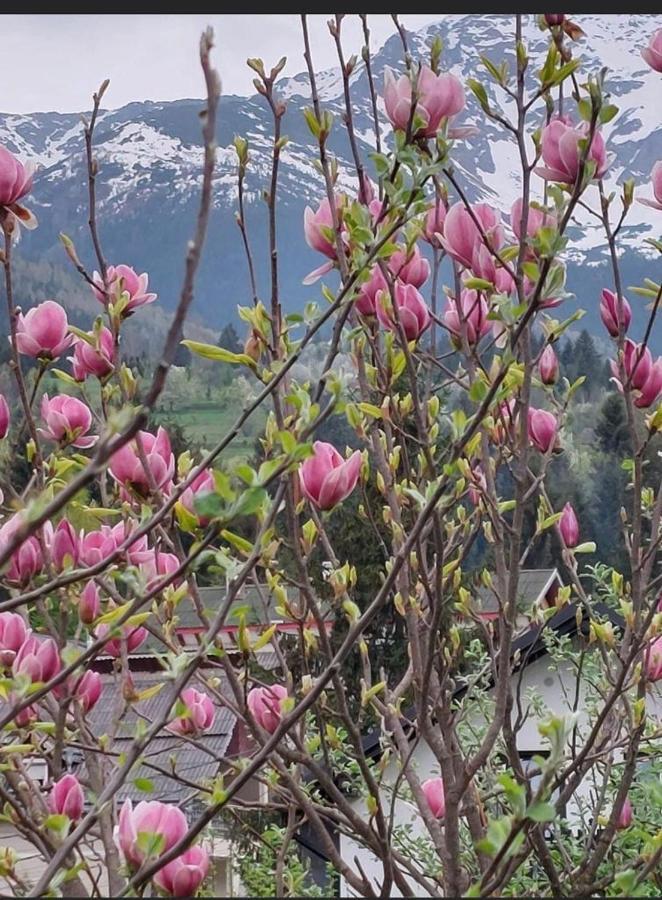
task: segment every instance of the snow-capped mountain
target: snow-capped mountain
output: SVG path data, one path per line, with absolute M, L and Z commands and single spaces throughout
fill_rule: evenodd
M 100 232 L 108 261 L 128 263 L 147 272 L 166 309 L 174 307 L 180 284 L 186 242 L 192 231 L 201 177 L 199 99 L 168 102 L 138 102 L 100 114 L 96 133 Z M 266 209 L 261 195 L 269 180 L 271 116 L 262 96 L 224 96 L 221 100 L 218 131 L 218 159 L 211 229 L 196 292 L 195 314 L 209 325 L 217 327 L 232 318 L 237 304 L 250 302 L 246 264 L 236 222 L 236 158 L 231 141 L 236 133 L 249 140 L 248 225 L 262 291 L 267 292 Z M 662 77 L 648 68 L 639 53 L 653 31 L 662 26 L 662 15 L 604 16 L 575 16 L 587 36 L 573 46 L 584 63 L 582 74 L 608 66 L 607 87 L 620 112 L 605 129 L 609 149 L 616 155 L 608 176 L 615 189 L 627 176 L 636 178 L 639 196 L 650 196 L 649 174 L 654 162 L 662 156 Z M 41 224 L 21 242 L 20 254 L 32 259 L 64 260 L 57 233 L 69 233 L 89 268 L 95 267 L 86 227 L 86 177 L 82 128 L 79 114 L 0 115 L 0 143 L 40 166 L 30 202 Z M 278 239 L 283 303 L 290 310 L 319 297 L 319 287 L 303 287 L 303 276 L 321 262 L 302 240 L 303 208 L 324 196 L 323 179 L 315 165 L 315 145 L 301 112 L 311 103 L 308 76 L 302 73 L 279 81 L 279 94 L 288 104 L 282 130 L 290 139 L 282 154 L 279 185 Z M 442 17 L 439 22 L 408 36 L 412 54 L 428 55 L 431 39 L 439 34 L 443 42 L 442 66 L 462 78 L 477 77 L 487 85 L 490 96 L 508 116 L 513 110 L 489 83 L 480 54 L 498 63 L 506 58 L 514 69 L 514 17 L 469 15 Z M 460 124 L 477 125 L 478 135 L 458 142 L 453 151 L 454 166 L 470 197 L 494 203 L 506 216 L 519 188 L 519 163 L 515 144 L 507 132 L 486 119 L 470 93 Z M 610 284 L 604 239 L 594 218 L 581 211 L 572 233 L 572 250 L 568 252 L 568 286 L 584 306 L 596 307 L 600 287 Z M 642 239 L 662 234 L 661 213 L 635 202 L 622 235 L 631 252 L 624 259 L 625 285 L 639 284 L 645 275 L 660 280 L 658 260 Z M 317 76 L 321 101 L 336 117 L 329 146 L 339 161 L 341 186 L 354 192 L 357 185 L 341 123 L 344 107 L 342 81 L 338 71 L 328 70 Z M 360 151 L 367 163 L 374 136 L 366 72 L 360 58 L 351 78 L 354 121 Z M 394 34 L 373 58 L 373 72 L 381 93 L 385 67 L 403 70 L 401 39 Z M 544 62 L 548 36 L 540 31 L 533 16 L 527 16 L 525 35 L 532 79 Z M 585 198 L 594 204 L 598 193 L 592 188 Z M 542 104 L 530 128 L 542 122 Z M 534 190 L 542 193 L 542 181 L 535 177 Z

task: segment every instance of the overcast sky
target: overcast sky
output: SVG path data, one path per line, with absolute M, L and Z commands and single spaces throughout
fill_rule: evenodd
M 248 56 L 260 56 L 271 66 L 281 54 L 289 57 L 285 73 L 293 75 L 304 69 L 300 22 L 298 15 L 105 15 L 4 15 L 0 15 L 3 77 L 0 82 L 0 112 L 79 111 L 89 108 L 91 92 L 107 77 L 112 81 L 106 99 L 108 107 L 119 107 L 133 100 L 168 100 L 202 95 L 197 49 L 199 34 L 210 23 L 216 34 L 215 58 L 226 93 L 252 94 L 252 73 L 244 63 Z M 316 70 L 337 65 L 336 48 L 325 26 L 331 14 L 308 17 Z M 347 56 L 361 52 L 362 32 L 359 17 L 351 14 L 342 22 Z M 390 15 L 375 15 L 368 18 L 373 47 L 381 46 L 394 29 Z M 440 15 L 401 15 L 401 22 L 411 31 L 440 18 Z

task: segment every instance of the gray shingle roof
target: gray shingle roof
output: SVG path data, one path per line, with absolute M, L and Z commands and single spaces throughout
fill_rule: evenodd
M 155 799 L 180 804 L 196 795 L 195 787 L 180 783 L 177 776 L 197 784 L 203 784 L 214 777 L 221 767 L 220 759 L 226 755 L 237 718 L 228 708 L 216 706 L 214 720 L 210 729 L 196 740 L 196 745 L 181 737 L 163 732 L 149 744 L 140 764 L 134 767 L 131 777 L 117 795 L 120 802 L 127 798 L 134 801 Z M 120 753 L 128 750 L 132 742 L 138 721 L 142 717 L 147 725 L 168 710 L 167 682 L 159 693 L 127 706 L 122 699 L 120 679 L 112 673 L 102 676 L 103 686 L 101 698 L 89 715 L 90 727 L 97 738 L 106 733 L 114 738 L 110 750 Z M 164 681 L 161 673 L 132 672 L 134 690 L 139 693 Z M 135 785 L 136 779 L 149 779 L 153 789 L 147 792 Z M 193 677 L 189 686 L 202 690 L 204 686 Z M 218 689 L 221 694 L 230 689 L 222 682 Z M 150 764 L 164 770 L 163 773 L 155 771 Z
M 521 569 L 518 586 L 517 608 L 521 611 L 528 609 L 556 581 L 561 585 L 560 576 L 555 568 L 548 569 Z M 492 589 L 481 586 L 475 591 L 480 603 L 480 611 L 484 613 L 494 613 L 499 611 L 498 599 Z
M 239 622 L 239 613 L 243 611 L 247 625 L 270 624 L 283 621 L 282 615 L 276 611 L 276 601 L 265 584 L 258 588 L 254 585 L 246 585 L 241 588 L 231 607 L 225 622 L 227 626 L 237 626 Z M 218 611 L 225 599 L 228 590 L 223 586 L 204 586 L 198 588 L 202 605 L 211 617 Z M 201 627 L 202 624 L 191 599 L 186 597 L 177 605 L 178 628 Z M 319 601 L 323 614 L 329 614 L 328 605 L 323 601 Z

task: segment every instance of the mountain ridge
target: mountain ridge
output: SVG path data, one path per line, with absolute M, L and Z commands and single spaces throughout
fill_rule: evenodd
M 146 269 L 166 311 L 175 307 L 187 242 L 192 231 L 201 177 L 202 152 L 198 114 L 203 101 L 193 98 L 170 101 L 138 101 L 100 113 L 95 138 L 98 166 L 99 228 L 108 261 Z M 218 329 L 235 317 L 236 305 L 250 302 L 246 262 L 235 221 L 236 159 L 231 143 L 235 133 L 248 136 L 250 154 L 246 196 L 247 220 L 260 289 L 267 291 L 266 210 L 260 195 L 268 181 L 270 157 L 270 112 L 258 94 L 250 96 L 224 95 L 221 99 L 217 137 L 219 148 L 208 242 L 199 274 L 193 313 L 204 324 Z M 41 226 L 22 241 L 19 251 L 29 259 L 66 263 L 58 238 L 60 230 L 70 235 L 87 267 L 95 268 L 86 223 L 86 174 L 80 113 L 0 114 L 0 141 L 23 158 L 31 158 L 41 166 L 30 201 Z M 643 197 L 652 164 L 662 153 L 662 122 L 654 121 L 655 76 L 637 54 L 655 28 L 662 26 L 662 16 L 603 17 L 588 16 L 578 19 L 588 36 L 573 47 L 593 71 L 607 58 L 615 71 L 607 84 L 621 112 L 605 130 L 609 147 L 618 153 L 610 173 L 610 185 L 635 176 Z M 314 142 L 303 119 L 303 108 L 311 103 L 305 72 L 281 78 L 276 87 L 289 106 L 282 126 L 290 141 L 283 151 L 279 184 L 278 231 L 283 302 L 288 311 L 320 297 L 319 287 L 305 288 L 301 279 L 321 261 L 303 240 L 303 208 L 324 196 L 323 180 L 314 165 Z M 518 188 L 515 149 L 502 130 L 485 121 L 476 101 L 469 95 L 460 123 L 478 125 L 479 133 L 473 140 L 457 142 L 453 152 L 455 166 L 470 198 L 498 205 L 505 219 Z M 498 16 L 447 16 L 408 35 L 413 53 L 419 54 L 434 35 L 440 34 L 444 43 L 442 66 L 463 78 L 482 77 L 478 54 L 512 60 L 512 21 Z M 596 291 L 610 283 L 604 243 L 588 214 L 581 212 L 571 227 L 567 285 L 590 310 L 586 320 L 591 330 L 599 334 Z M 624 283 L 637 285 L 653 266 L 642 238 L 659 236 L 659 214 L 635 202 L 623 232 L 624 246 L 629 249 Z M 331 68 L 317 75 L 320 98 L 336 119 L 329 146 L 338 160 L 340 188 L 353 192 L 357 189 L 349 151 L 339 121 L 343 111 L 342 81 L 337 70 Z M 360 60 L 350 79 L 359 152 L 367 161 L 374 138 L 365 68 Z M 372 56 L 376 85 L 380 93 L 386 66 L 402 70 L 400 38 L 395 34 Z M 542 65 L 546 37 L 527 16 L 525 35 L 529 46 L 532 74 Z

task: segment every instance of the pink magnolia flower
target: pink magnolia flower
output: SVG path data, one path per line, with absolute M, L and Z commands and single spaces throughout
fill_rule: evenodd
M 24 164 L 14 157 L 12 153 L 0 144 L 0 206 L 10 208 L 30 192 L 33 181 L 32 167 Z
M 529 408 L 528 415 L 528 426 L 529 438 L 534 445 L 543 453 L 547 453 L 551 447 L 555 447 L 558 437 L 558 423 L 556 418 L 553 413 L 541 409 Z
M 655 31 L 651 37 L 648 47 L 641 51 L 643 57 L 646 62 L 654 71 L 662 73 L 662 28 Z
M 282 717 L 282 700 L 288 696 L 286 687 L 280 685 L 273 685 L 266 687 L 257 687 L 250 690 L 247 697 L 247 705 L 257 723 L 269 733 L 273 733 L 278 726 Z
M 300 482 L 304 495 L 322 510 L 331 509 L 346 498 L 354 489 L 359 477 L 362 459 L 360 451 L 355 451 L 348 459 L 344 459 L 331 443 L 315 441 L 313 456 L 304 460 L 299 469 Z
M 85 586 L 81 594 L 78 604 L 78 613 L 80 621 L 84 624 L 89 625 L 93 623 L 99 616 L 101 611 L 101 603 L 98 586 L 92 581 L 89 581 Z
M 11 666 L 17 652 L 28 637 L 29 630 L 24 619 L 20 614 L 9 611 L 0 613 L 0 665 L 3 667 Z
M 103 277 L 95 270 L 92 279 L 95 285 L 92 289 L 97 299 L 105 305 L 110 302 L 116 305 L 122 299 L 128 299 L 122 313 L 124 317 L 131 315 L 135 310 L 156 300 L 158 294 L 148 292 L 149 277 L 147 273 L 137 274 L 132 267 L 123 264 L 115 266 L 109 266 L 106 273 L 107 285 L 107 295 L 104 289 Z
M 47 682 L 60 672 L 61 664 L 59 653 L 57 646 L 52 638 L 40 638 L 30 634 L 21 646 L 13 662 L 12 669 L 14 675 L 27 674 L 33 682 Z
M 132 556 L 132 562 L 139 567 L 147 582 L 146 586 L 148 591 L 150 590 L 166 576 L 173 574 L 178 568 L 180 564 L 179 560 L 176 555 L 172 553 L 162 552 L 155 549 L 150 549 L 140 552 L 135 552 Z
M 81 818 L 84 806 L 84 794 L 83 789 L 75 775 L 71 774 L 66 774 L 53 784 L 48 799 L 48 807 L 52 813 L 66 816 L 72 821 L 76 821 Z
M 537 305 L 539 309 L 555 308 L 563 302 L 563 296 L 556 295 L 556 289 L 553 294 L 550 285 L 551 279 L 549 275 L 543 285 L 538 298 Z M 523 285 L 524 296 L 529 301 L 533 296 L 537 287 L 537 283 L 525 275 Z M 564 290 L 564 286 L 556 288 L 561 292 Z M 565 283 L 565 272 L 563 278 L 563 286 Z
M 575 127 L 558 118 L 553 120 L 543 129 L 541 142 L 542 156 L 545 165 L 534 170 L 544 179 L 567 184 L 574 184 L 579 173 L 580 161 L 583 152 L 579 144 L 588 138 L 589 132 L 588 123 L 584 122 Z M 587 157 L 587 162 L 593 161 L 597 164 L 594 178 L 601 178 L 606 171 L 609 163 L 603 138 L 599 131 L 595 131 Z
M 193 897 L 207 876 L 210 863 L 207 851 L 202 846 L 194 846 L 187 849 L 181 856 L 177 857 L 158 871 L 154 876 L 154 883 L 169 896 L 176 897 Z
M 653 363 L 651 352 L 647 346 L 645 347 L 627 338 L 624 343 L 623 360 L 623 368 L 630 387 L 636 390 L 642 390 L 650 374 Z M 615 377 L 618 377 L 618 366 L 612 361 L 612 371 Z
M 10 421 L 10 413 L 8 404 L 4 395 L 0 393 L 0 440 L 6 437 L 9 429 Z
M 156 434 L 140 430 L 137 437 L 141 442 L 149 473 L 145 469 L 140 458 L 136 440 L 129 442 L 114 453 L 109 462 L 109 470 L 113 478 L 126 488 L 132 488 L 139 493 L 146 494 L 151 490 L 150 475 L 157 488 L 164 489 L 174 475 L 175 464 L 169 437 L 164 428 L 159 427 Z
M 618 815 L 616 825 L 617 829 L 622 830 L 629 828 L 633 821 L 633 811 L 631 802 L 627 796 L 622 805 Z
M 44 529 L 45 541 L 50 553 L 51 561 L 57 571 L 62 571 L 66 565 L 75 566 L 78 562 L 78 535 L 68 520 L 64 517 L 53 530 L 48 522 Z
M 619 333 L 619 307 L 617 294 L 607 289 L 603 289 L 600 304 L 600 316 L 605 327 L 612 337 L 618 337 Z M 622 297 L 620 308 L 620 322 L 624 333 L 626 332 L 631 322 L 632 315 L 630 306 L 625 297 Z
M 142 834 L 153 835 L 161 841 L 155 841 L 154 856 L 162 855 L 174 846 L 186 835 L 188 828 L 184 812 L 177 806 L 156 801 L 141 801 L 133 808 L 131 800 L 127 799 L 121 807 L 118 824 L 114 831 L 114 839 L 128 866 L 137 870 L 147 859 L 148 849 L 138 837 Z
M 364 175 L 360 180 L 357 196 L 358 202 L 368 207 L 374 202 L 377 197 L 377 193 L 376 188 L 371 179 Z
M 475 346 L 490 329 L 490 324 L 487 319 L 489 310 L 486 300 L 475 290 L 465 289 L 460 292 L 459 303 L 456 297 L 448 297 L 443 317 L 443 321 L 450 333 L 454 345 L 458 348 L 462 346 L 462 336 L 464 331 L 469 346 Z
M 17 319 L 16 345 L 18 352 L 31 357 L 52 360 L 56 359 L 71 346 L 75 339 L 74 334 L 68 334 L 68 321 L 65 311 L 61 305 L 52 300 L 48 300 L 30 309 L 24 316 L 21 312 Z
M 566 546 L 571 549 L 577 546 L 580 534 L 578 521 L 573 506 L 569 502 L 564 505 L 561 517 L 558 522 L 559 531 Z
M 81 533 L 79 541 L 79 561 L 86 566 L 93 566 L 109 558 L 126 540 L 134 529 L 133 524 L 126 522 L 120 522 L 114 526 L 102 525 L 100 529 L 86 534 Z M 147 550 L 147 536 L 144 535 L 134 541 L 128 549 L 126 555 L 131 562 L 135 564 L 135 556 Z
M 494 425 L 490 433 L 493 441 L 497 444 L 502 444 L 507 440 L 512 440 L 515 434 L 517 419 L 515 412 L 515 400 L 501 402 L 494 413 Z
M 417 289 L 411 284 L 407 284 L 397 281 L 394 286 L 394 297 L 398 320 L 407 341 L 416 341 L 428 327 L 431 321 L 429 311 L 424 299 Z M 390 292 L 380 292 L 376 299 L 376 310 L 377 316 L 382 325 L 392 331 L 399 333 L 399 328 L 392 308 L 388 308 L 391 302 Z
M 140 626 L 133 628 L 124 624 L 121 628 L 121 636 L 109 639 L 103 647 L 104 652 L 114 658 L 120 658 L 122 651 L 122 643 L 126 641 L 127 652 L 131 653 L 138 649 L 144 642 L 148 636 L 148 632 L 144 627 Z M 102 639 L 111 631 L 111 626 L 105 623 L 101 623 L 95 630 L 97 639 Z
M 645 652 L 644 661 L 644 667 L 646 678 L 651 682 L 655 682 L 662 679 L 662 636 L 650 642 Z
M 623 357 L 623 366 L 626 377 L 626 385 L 635 395 L 635 405 L 641 408 L 648 408 L 655 402 L 662 390 L 662 356 L 653 361 L 649 348 L 636 343 L 627 337 L 624 342 Z M 620 380 L 619 367 L 615 361 L 611 361 L 613 380 L 620 391 L 623 392 L 623 386 Z
M 526 231 L 527 237 L 534 237 L 541 228 L 546 227 L 555 227 L 557 224 L 557 218 L 555 214 L 544 209 L 536 205 L 529 204 L 528 210 Z M 514 234 L 518 241 L 521 239 L 521 227 L 523 204 L 522 198 L 518 198 L 512 205 L 510 215 L 510 223 Z
M 429 779 L 422 783 L 421 787 L 433 815 L 436 819 L 442 819 L 445 814 L 445 794 L 443 781 L 441 777 L 438 777 Z
M 315 212 L 309 205 L 304 210 L 304 234 L 306 241 L 311 248 L 333 260 L 337 259 L 337 249 L 333 234 L 333 217 L 331 207 L 328 198 L 323 198 Z M 343 197 L 336 197 L 336 208 L 339 220 Z M 330 228 L 330 235 L 324 232 Z
M 472 269 L 475 253 L 484 243 L 481 231 L 462 201 L 458 201 L 449 208 L 445 218 L 442 245 L 451 256 L 465 268 Z M 487 204 L 481 203 L 470 206 L 493 250 L 498 250 L 503 244 L 504 236 L 499 214 Z
M 38 719 L 38 709 L 33 705 L 23 708 L 12 720 L 14 725 L 19 728 L 27 728 Z
M 101 695 L 102 685 L 100 673 L 92 670 L 87 670 L 81 678 L 77 678 L 74 682 L 70 679 L 69 685 L 73 693 L 75 698 L 80 705 L 83 712 L 87 713 L 95 706 Z
M 493 254 L 482 240 L 475 247 L 472 261 L 471 272 L 474 276 L 485 279 L 493 284 L 498 294 L 511 294 L 515 289 L 515 281 L 508 270 L 499 265 Z
M 181 735 L 198 735 L 207 731 L 213 723 L 215 715 L 215 710 L 212 700 L 205 692 L 199 691 L 194 688 L 187 688 L 182 693 L 180 698 L 187 710 L 172 720 L 167 726 L 169 730 Z
M 111 331 L 104 326 L 96 336 L 93 331 L 88 334 L 95 339 L 95 347 L 89 344 L 81 338 L 77 338 L 74 347 L 74 355 L 68 359 L 72 363 L 74 378 L 81 383 L 88 377 L 92 376 L 103 379 L 113 372 L 116 352 L 115 343 Z
M 194 478 L 190 484 L 181 495 L 180 500 L 183 507 L 193 515 L 198 515 L 195 511 L 195 499 L 215 492 L 215 482 L 213 472 L 209 469 L 205 469 Z
M 416 84 L 416 102 L 415 115 L 421 119 L 423 124 L 414 134 L 434 138 L 443 121 L 459 113 L 465 106 L 465 95 L 461 82 L 451 74 L 436 75 L 428 65 L 421 65 Z M 395 129 L 406 130 L 410 122 L 412 109 L 412 85 L 408 75 L 403 75 L 397 79 L 388 67 L 385 71 L 384 100 L 387 116 Z
M 361 285 L 356 295 L 355 304 L 355 308 L 362 316 L 376 315 L 377 292 L 382 291 L 388 291 L 388 283 L 379 265 L 375 265 L 371 271 L 369 279 Z
M 388 267 L 394 277 L 417 288 L 421 287 L 429 277 L 430 271 L 429 263 L 422 255 L 418 247 L 415 245 L 408 254 L 405 248 L 399 249 L 392 254 L 388 261 Z
M 508 342 L 509 326 L 502 321 L 497 319 L 493 320 L 491 325 L 492 335 L 494 339 L 495 346 L 499 348 L 504 348 Z
M 429 209 L 425 216 L 422 235 L 423 239 L 437 249 L 441 249 L 442 245 L 442 239 L 447 211 L 445 206 L 441 199 L 436 196 L 434 205 Z
M 79 399 L 66 395 L 59 395 L 50 400 L 47 394 L 43 394 L 41 402 L 41 416 L 47 428 L 38 430 L 45 437 L 64 446 L 70 444 L 77 448 L 89 448 L 98 440 L 97 436 L 87 435 L 92 423 L 92 415 L 88 406 Z
M 43 568 L 43 556 L 40 543 L 36 536 L 32 535 L 25 539 L 12 554 L 9 567 L 5 575 L 8 582 L 25 585 Z M 4 523 L 0 529 L 0 549 L 12 542 L 16 533 L 24 524 L 24 519 L 22 513 L 17 513 Z
M 653 364 L 649 376 L 646 381 L 635 400 L 635 405 L 640 408 L 648 408 L 655 404 L 662 391 L 662 357 L 658 357 Z
M 653 200 L 642 198 L 639 202 L 650 207 L 658 210 L 662 210 L 662 160 L 658 160 L 654 165 L 651 174 L 651 182 L 655 199 Z M 660 33 L 662 36 L 662 29 Z M 662 40 L 661 45 L 662 48 Z
M 6 574 L 7 581 L 21 585 L 27 584 L 34 576 L 42 571 L 44 562 L 41 547 L 38 539 L 34 536 L 27 537 L 12 555 L 9 568 Z
M 542 353 L 539 362 L 539 372 L 540 378 L 543 384 L 550 385 L 554 384 L 558 380 L 559 372 L 559 362 L 555 352 L 552 346 L 548 344 Z

